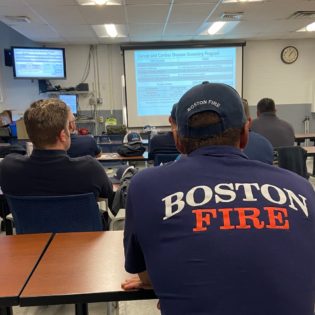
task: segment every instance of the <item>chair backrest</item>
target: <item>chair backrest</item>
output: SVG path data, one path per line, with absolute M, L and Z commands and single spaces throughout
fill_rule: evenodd
M 296 173 L 302 176 L 303 177 L 308 178 L 307 168 L 306 164 L 307 154 L 306 150 L 299 146 L 288 146 L 284 147 L 279 147 L 275 149 L 278 154 L 277 158 L 278 160 L 278 165 L 279 167 L 287 169 Z
M 63 232 L 74 232 L 97 231 L 103 230 L 100 212 L 93 193 L 85 193 L 87 194 L 56 196 L 21 196 L 5 195 L 12 213 L 17 234 L 39 233 L 54 232 L 52 233 Z
M 154 166 L 158 166 L 165 163 L 172 161 L 173 161 L 178 157 L 179 153 L 156 153 L 154 157 Z

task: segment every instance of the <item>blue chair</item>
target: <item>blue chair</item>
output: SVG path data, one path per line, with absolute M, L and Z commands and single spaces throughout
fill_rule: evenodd
M 40 233 L 74 232 L 97 231 L 103 230 L 101 215 L 95 197 L 93 193 L 85 193 L 87 194 L 56 196 L 21 196 L 5 195 L 12 213 L 17 234 Z
M 156 153 L 154 157 L 154 166 L 158 166 L 165 163 L 176 160 L 177 156 L 178 158 L 179 153 Z

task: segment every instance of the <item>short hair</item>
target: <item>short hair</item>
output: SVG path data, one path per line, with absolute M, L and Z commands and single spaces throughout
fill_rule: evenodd
M 176 111 L 178 103 L 175 103 L 172 108 L 171 113 L 170 115 L 174 123 L 176 123 Z
M 62 130 L 66 128 L 68 117 L 69 109 L 66 104 L 62 101 L 58 99 L 54 98 L 39 100 L 31 104 L 29 108 L 25 111 L 24 116 L 24 120 L 27 132 L 29 136 L 35 147 L 41 149 L 48 145 L 52 145 L 56 143 L 57 138 Z
M 273 99 L 269 98 L 262 98 L 257 104 L 257 109 L 259 113 L 270 112 L 274 112 L 276 111 L 275 107 L 275 103 Z
M 198 139 L 194 138 L 182 137 L 178 134 L 183 151 L 182 153 L 188 154 L 197 149 L 203 147 L 211 145 L 221 145 L 236 146 L 237 142 L 240 140 L 241 130 L 240 128 L 230 128 L 225 130 L 220 134 L 212 136 L 204 137 Z M 201 128 L 207 125 L 212 124 L 217 124 L 222 120 L 216 112 L 206 111 L 195 114 L 189 118 L 188 126 L 194 128 Z

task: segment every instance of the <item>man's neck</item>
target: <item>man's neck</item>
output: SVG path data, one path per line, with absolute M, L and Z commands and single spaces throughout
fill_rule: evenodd
M 56 144 L 52 145 L 48 145 L 40 149 L 45 150 L 61 150 L 66 151 L 66 149 L 63 144 Z

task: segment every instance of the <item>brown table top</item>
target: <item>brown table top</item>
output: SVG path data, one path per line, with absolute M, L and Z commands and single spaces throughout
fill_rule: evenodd
M 308 139 L 315 138 L 315 133 L 298 133 L 296 134 L 295 135 L 295 139 L 298 140 Z
M 20 297 L 20 306 L 53 304 L 82 303 L 106 301 L 131 300 L 156 298 L 152 290 L 146 290 L 126 292 L 121 289 L 121 283 L 130 276 L 124 269 L 123 236 L 123 231 L 109 231 L 103 232 L 65 233 L 56 234 L 54 238 L 28 283 L 24 289 Z
M 303 147 L 307 152 L 308 155 L 315 155 L 315 146 L 311 146 L 307 147 Z
M 49 234 L 34 234 L 7 236 L 0 236 L 0 250 L 1 254 L 0 265 L 0 306 L 10 306 L 18 304 L 18 298 L 21 291 L 40 258 L 50 240 L 52 234 L 48 233 Z
M 144 154 L 140 156 L 136 156 L 126 157 L 121 156 L 117 153 L 101 153 L 103 154 L 99 157 L 97 159 L 102 162 L 105 161 L 111 162 L 118 161 L 147 161 L 148 159 L 148 152 L 144 152 Z

